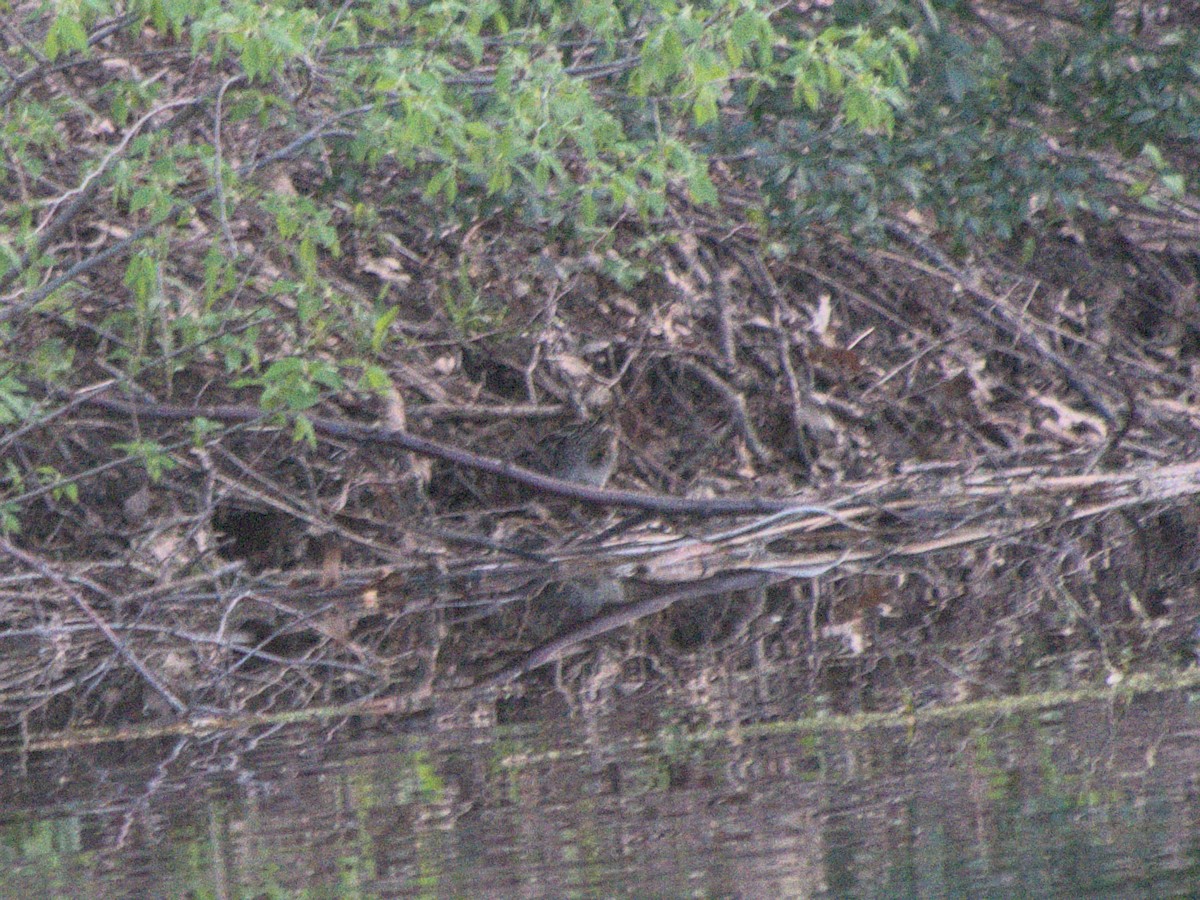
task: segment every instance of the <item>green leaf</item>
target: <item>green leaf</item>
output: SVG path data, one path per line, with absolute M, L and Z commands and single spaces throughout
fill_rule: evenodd
M 44 42 L 43 49 L 50 60 L 56 59 L 60 54 L 86 50 L 88 45 L 87 34 L 77 14 L 62 13 L 50 25 Z
M 1186 193 L 1186 179 L 1182 174 L 1173 172 L 1161 175 L 1161 180 L 1164 186 L 1171 195 L 1177 199 L 1182 199 Z
M 395 389 L 392 380 L 385 369 L 376 365 L 367 365 L 364 369 L 359 382 L 359 388 L 369 391 L 379 394 L 384 395 Z
M 305 442 L 311 449 L 316 449 L 317 445 L 317 436 L 312 422 L 307 416 L 301 415 L 296 415 L 294 419 L 292 438 L 295 443 Z
M 0 376 L 0 426 L 7 426 L 24 422 L 31 418 L 36 405 L 27 397 L 27 388 L 22 382 L 12 375 Z
M 135 190 L 129 202 L 129 210 L 131 214 L 139 211 L 152 205 L 161 198 L 161 191 L 156 187 L 149 185 L 145 185 Z
M 698 128 L 716 120 L 719 114 L 717 104 L 717 91 L 710 85 L 706 85 L 698 91 L 693 107 L 694 120 Z
M 1146 156 L 1149 160 L 1151 164 L 1156 170 L 1164 168 L 1166 164 L 1164 157 L 1160 149 L 1153 143 L 1148 142 L 1143 145 L 1141 155 Z
M 400 310 L 399 306 L 393 306 L 376 318 L 372 326 L 371 351 L 377 354 L 381 352 L 391 325 L 399 315 Z
M 719 197 L 716 187 L 709 177 L 707 171 L 703 168 L 703 164 L 701 161 L 688 177 L 688 186 L 691 199 L 697 204 L 715 207 L 719 205 Z
M 17 534 L 21 532 L 21 527 L 19 517 L 19 506 L 13 502 L 4 502 L 0 504 L 0 533 L 7 535 Z
M 129 442 L 118 443 L 113 446 L 126 453 L 131 457 L 140 461 L 144 467 L 151 481 L 155 482 L 159 481 L 164 473 L 173 469 L 177 466 L 176 462 L 158 442 L 142 439 Z
M 453 198 L 449 196 L 450 184 L 455 178 L 455 169 L 451 166 L 446 166 L 437 172 L 427 183 L 423 195 L 428 199 L 433 199 L 439 192 L 448 192 L 447 200 L 453 203 Z
M 225 427 L 222 423 L 202 417 L 196 417 L 191 421 L 192 444 L 195 448 L 202 447 L 210 437 L 221 432 Z

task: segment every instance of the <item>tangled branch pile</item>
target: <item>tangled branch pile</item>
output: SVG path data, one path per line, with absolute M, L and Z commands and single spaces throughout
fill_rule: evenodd
M 1 497 L 0 728 L 45 728 L 196 713 L 418 697 L 464 685 L 498 670 L 497 660 L 558 658 L 560 681 L 684 697 L 699 673 L 745 687 L 739 673 L 753 672 L 767 715 L 806 704 L 890 705 L 1012 689 L 1024 671 L 1048 658 L 1086 677 L 1190 659 L 1190 630 L 1199 611 L 1195 465 L 1200 209 L 1179 173 L 1188 147 L 1163 152 L 1192 127 L 1196 84 L 1172 73 L 1169 55 L 1141 75 L 1174 79 L 1175 111 L 1100 140 L 1124 109 L 1084 109 L 1093 132 L 1030 104 L 1033 81 L 1005 81 L 981 54 L 978 69 L 942 77 L 955 60 L 918 5 L 909 21 L 864 22 L 862 30 L 821 31 L 832 11 L 756 11 L 751 21 L 715 3 L 707 26 L 727 25 L 738 41 L 724 43 L 661 10 L 624 11 L 628 32 L 606 44 L 605 21 L 542 21 L 530 10 L 511 32 L 442 7 L 382 25 L 368 10 L 200 5 L 176 21 L 158 8 L 74 24 L 31 3 L 6 46 Z M 616 434 L 618 465 L 608 486 L 561 484 L 529 472 L 555 473 L 550 440 L 562 427 L 600 420 Z M 537 652 L 606 609 L 624 626 L 564 663 L 564 652 Z M 987 11 L 954 25 L 963 41 L 993 30 L 992 54 L 1022 52 L 1023 29 Z M 1053 46 L 1097 36 L 1064 18 L 1050 31 Z M 1150 50 L 1163 32 L 1099 31 Z M 956 119 L 934 95 L 959 92 Z

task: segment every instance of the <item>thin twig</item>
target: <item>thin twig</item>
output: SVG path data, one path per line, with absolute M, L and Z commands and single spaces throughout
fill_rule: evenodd
M 5 538 L 0 538 L 0 549 L 53 582 L 57 587 L 70 597 L 118 652 L 165 701 L 179 714 L 187 713 L 187 706 L 178 698 L 144 665 L 109 625 L 67 579 L 44 561 L 16 547 Z

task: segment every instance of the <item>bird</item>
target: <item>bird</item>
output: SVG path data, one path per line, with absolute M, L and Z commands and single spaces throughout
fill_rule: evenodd
M 592 618 L 608 606 L 619 606 L 626 602 L 626 594 L 623 582 L 615 578 L 600 576 L 593 576 L 552 583 L 543 596 L 553 609 L 558 609 L 568 623 Z
M 593 420 L 564 428 L 551 435 L 548 441 L 547 472 L 557 478 L 592 487 L 602 488 L 607 484 L 617 465 L 619 445 L 615 428 L 602 420 Z

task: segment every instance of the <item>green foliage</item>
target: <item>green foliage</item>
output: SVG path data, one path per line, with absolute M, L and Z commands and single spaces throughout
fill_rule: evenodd
M 138 0 L 129 6 L 128 35 L 149 28 L 183 42 L 199 63 L 245 77 L 222 96 L 229 125 L 252 117 L 284 141 L 309 127 L 300 104 L 317 84 L 331 119 L 347 124 L 323 144 L 343 186 L 362 185 L 382 167 L 397 168 L 396 196 L 416 188 L 446 217 L 462 221 L 499 206 L 537 219 L 598 225 L 631 210 L 646 218 L 663 214 L 669 188 L 680 185 L 698 205 L 716 205 L 719 195 L 709 172 L 712 153 L 742 154 L 734 173 L 764 180 L 773 223 L 795 229 L 819 222 L 869 234 L 896 204 L 919 207 L 961 238 L 1006 236 L 1034 214 L 1103 210 L 1104 176 L 1088 159 L 1048 147 L 1051 136 L 1133 156 L 1148 144 L 1161 148 L 1194 139 L 1200 127 L 1195 59 L 1200 58 L 1200 37 L 1178 32 L 1151 43 L 1133 29 L 1113 27 L 1114 4 L 1088 3 L 1080 26 L 1049 30 L 1019 55 L 998 40 L 969 40 L 969 9 L 916 2 L 838 3 L 827 18 L 753 0 L 703 0 L 699 2 L 444 2 L 416 5 L 375 0 L 349 6 L 218 0 Z M 225 210 L 244 199 L 235 169 L 225 164 L 218 192 L 209 141 L 179 140 L 156 120 L 104 164 L 108 195 L 128 212 L 161 221 L 184 200 L 180 188 L 200 184 Z M 303 280 L 313 280 L 322 252 L 338 253 L 338 235 L 328 198 L 265 193 L 257 202 L 271 214 Z M 62 142 L 63 102 L 34 99 L 7 108 L 0 140 L 23 179 L 36 178 Z M 40 48 L 52 61 L 90 55 L 89 30 L 120 11 L 111 0 L 71 0 L 47 17 Z M 162 101 L 165 84 L 129 73 L 100 84 L 113 122 L 122 129 Z M 16 268 L 36 225 L 17 203 L 2 213 L 1 265 Z M 1187 186 L 1182 167 L 1154 166 L 1156 177 L 1134 189 L 1144 196 L 1153 186 L 1177 193 Z M 25 268 L 45 268 L 56 261 L 33 252 Z M 97 173 L 103 161 L 83 158 L 78 174 Z
M 0 533 L 7 536 L 20 532 L 20 505 L 11 501 L 0 502 Z
M 865 102 L 848 92 L 839 117 L 817 115 L 806 89 L 799 94 L 815 115 L 803 121 L 790 114 L 775 93 L 755 99 L 755 129 L 738 133 L 737 140 L 759 148 L 759 173 L 766 186 L 772 223 L 794 230 L 819 222 L 871 237 L 882 234 L 881 216 L 898 209 L 917 209 L 960 244 L 1013 236 L 1019 225 L 1073 218 L 1081 212 L 1106 217 L 1113 196 L 1127 189 L 1112 182 L 1095 150 L 1133 157 L 1145 147 L 1183 146 L 1200 135 L 1200 35 L 1171 33 L 1152 44 L 1134 32 L 1099 26 L 1112 12 L 1099 3 L 1084 28 L 1059 24 L 1038 35 L 1027 52 L 1018 53 L 997 39 L 971 41 L 917 4 L 892 3 L 856 17 L 877 33 L 898 23 L 916 40 L 920 54 L 902 53 L 914 62 L 907 82 L 893 69 L 891 89 L 868 92 Z M 1159 202 L 1153 194 L 1179 196 L 1187 188 L 1182 168 L 1145 153 L 1154 174 L 1138 180 L 1131 192 L 1149 206 Z M 888 53 L 876 46 L 866 53 L 858 46 L 858 55 L 889 71 Z M 813 66 L 813 85 L 837 82 Z M 839 9 L 846 20 L 853 18 L 848 3 Z M 893 90 L 907 83 L 903 96 Z
M 28 388 L 18 379 L 11 374 L 0 376 L 0 426 L 5 426 L 17 424 L 27 421 L 31 417 L 35 407 L 33 402 L 28 396 Z
M 262 202 L 263 208 L 274 216 L 276 228 L 282 246 L 289 248 L 302 276 L 309 280 L 315 280 L 319 249 L 323 249 L 336 256 L 341 253 L 337 233 L 331 224 L 332 210 L 319 207 L 311 198 L 288 196 L 277 192 L 266 196 Z
M 154 441 L 145 439 L 136 441 L 116 443 L 114 447 L 125 452 L 131 457 L 139 461 L 143 466 L 152 482 L 158 482 L 164 473 L 175 468 L 177 463 L 161 445 Z
M 589 223 L 631 207 L 645 217 L 662 214 L 667 186 L 681 183 L 698 204 L 717 202 L 706 159 L 689 137 L 694 128 L 714 124 L 727 114 L 735 85 L 748 84 L 751 91 L 792 80 L 813 105 L 826 98 L 843 105 L 855 127 L 888 130 L 894 109 L 901 104 L 905 73 L 900 46 L 915 49 L 910 39 L 890 36 L 879 42 L 864 30 L 828 33 L 819 41 L 792 46 L 774 29 L 766 5 L 712 2 L 696 5 L 659 4 L 630 11 L 632 25 L 621 31 L 621 11 L 610 4 L 519 6 L 523 27 L 514 27 L 518 11 L 478 4 L 447 4 L 405 11 L 404 26 L 419 38 L 348 66 L 347 73 L 379 99 L 349 149 L 353 161 L 370 167 L 392 158 L 422 179 L 427 198 L 472 206 L 490 197 L 540 217 L 577 216 Z M 562 36 L 578 32 L 591 35 L 604 46 L 590 66 L 572 67 Z M 463 77 L 452 54 L 440 56 L 445 41 L 477 63 L 485 54 L 495 59 L 494 76 L 482 79 Z M 610 94 L 607 85 L 619 88 L 616 101 L 602 102 Z M 599 82 L 592 71 L 612 68 Z M 488 26 L 498 36 L 485 39 Z
M 266 370 L 261 377 L 239 381 L 237 385 L 258 384 L 263 388 L 260 404 L 264 410 L 287 410 L 295 412 L 311 408 L 319 401 L 323 390 L 342 390 L 345 384 L 335 365 L 323 360 L 312 360 L 295 357 L 286 357 L 273 362 Z
M 51 496 L 56 502 L 66 501 L 72 503 L 77 503 L 79 498 L 78 486 L 74 481 L 67 478 L 53 466 L 39 466 L 34 470 L 37 478 L 40 483 L 49 487 Z
M 1157 146 L 1151 143 L 1143 145 L 1140 157 L 1145 159 L 1151 167 L 1152 173 L 1150 177 L 1134 181 L 1129 188 L 1129 194 L 1151 210 L 1161 208 L 1161 202 L 1149 191 L 1157 184 L 1165 194 L 1173 199 L 1182 199 L 1186 192 L 1186 179 L 1182 174 L 1173 169 Z
M 466 337 L 474 337 L 499 325 L 503 318 L 504 311 L 500 305 L 488 299 L 471 281 L 464 267 L 458 271 L 455 285 L 443 284 L 442 289 L 442 298 L 444 307 L 451 324 L 458 333 Z
M 35 179 L 43 175 L 47 159 L 66 146 L 65 136 L 57 126 L 69 109 L 68 105 L 59 99 L 43 102 L 37 101 L 11 106 L 6 112 L 0 132 L 0 141 L 7 157 L 19 163 L 25 175 Z M 14 214 L 26 212 L 21 206 L 6 211 L 5 218 L 15 218 Z
M 122 309 L 109 318 L 108 324 L 128 339 L 123 346 L 113 351 L 113 359 L 123 363 L 133 372 L 139 371 L 147 364 L 147 355 L 156 347 L 162 356 L 169 356 L 174 347 L 173 319 L 164 285 L 161 261 L 151 249 L 133 255 L 126 266 L 123 282 L 130 291 L 134 302 L 131 309 Z
M 385 208 L 401 211 L 437 241 L 489 217 L 516 219 L 599 252 L 602 273 L 629 288 L 646 274 L 638 247 L 612 253 L 614 222 L 641 222 L 647 243 L 665 239 L 659 223 L 681 199 L 717 211 L 728 184 L 762 202 L 744 213 L 773 245 L 816 225 L 874 239 L 897 214 L 915 212 L 963 248 L 1085 213 L 1106 216 L 1116 197 L 1156 208 L 1186 195 L 1194 170 L 1185 155 L 1200 134 L 1200 32 L 1149 30 L 1108 0 L 1083 3 L 1079 18 L 1014 38 L 982 26 L 967 4 L 838 1 L 829 9 L 747 0 L 592 0 L 307 3 L 293 0 L 66 0 L 29 9 L 19 25 L 30 38 L 2 49 L 10 78 L 0 107 L 0 280 L 7 352 L 0 387 L 0 426 L 31 416 L 30 385 L 79 386 L 84 359 L 157 388 L 191 367 L 223 388 L 253 385 L 265 410 L 293 413 L 299 439 L 312 440 L 311 422 L 299 414 L 355 378 L 361 390 L 386 391 L 391 383 L 381 363 L 398 313 L 391 281 L 365 299 L 338 281 L 338 269 L 381 247 Z M 476 336 L 504 322 L 505 306 L 462 270 L 449 273 L 433 301 L 462 337 Z M 71 324 L 92 312 L 96 346 L 86 348 L 38 328 L 46 321 Z M 167 458 L 138 446 L 160 475 Z M 127 15 L 116 31 L 97 31 Z
M 277 147 L 309 130 L 316 109 L 340 127 L 319 144 L 340 185 L 353 191 L 387 168 L 397 201 L 419 189 L 435 215 L 459 222 L 500 207 L 536 220 L 598 226 L 632 210 L 645 219 L 664 214 L 669 190 L 678 185 L 699 205 L 719 202 L 702 133 L 744 114 L 746 100 L 782 88 L 795 96 L 790 113 L 832 111 L 857 131 L 889 133 L 903 101 L 914 40 L 895 26 L 877 34 L 866 28 L 831 29 L 807 36 L 792 17 L 756 0 L 706 0 L 700 4 L 460 2 L 412 5 L 376 0 L 346 7 L 242 0 L 138 0 L 128 6 L 130 37 L 151 30 L 179 42 L 224 85 L 198 100 L 205 116 L 218 95 L 226 130 L 251 121 L 261 132 L 227 159 L 216 158 L 211 133 L 175 130 L 176 119 L 190 112 L 167 79 L 145 79 L 125 65 L 99 81 L 93 107 L 34 98 L 6 109 L 1 140 L 22 180 L 34 179 L 64 145 L 61 121 L 82 118 L 87 128 L 124 130 L 120 142 L 91 144 L 76 158 L 74 178 L 110 205 L 113 218 L 155 223 L 168 238 L 156 252 L 131 256 L 124 278 L 137 310 L 126 358 L 140 361 L 152 336 L 169 356 L 181 304 L 163 300 L 163 281 L 151 262 L 167 258 L 199 199 L 211 200 L 211 214 L 222 220 L 247 203 L 274 217 L 277 245 L 288 253 L 295 269 L 282 288 L 295 293 L 302 326 L 317 321 L 331 294 L 318 277 L 320 261 L 340 252 L 335 196 L 255 190 L 238 165 L 256 154 L 255 139 Z M 73 0 L 46 19 L 42 50 L 57 61 L 90 55 L 89 30 L 122 12 L 112 0 Z M 0 213 L 0 257 L 6 270 L 37 284 L 39 271 L 58 264 L 37 245 L 39 206 L 12 205 Z M 213 228 L 204 279 L 209 297 L 231 290 L 238 262 Z M 314 111 L 303 106 L 315 86 L 323 92 Z M 456 302 L 459 319 L 476 315 L 470 303 Z M 194 339 L 211 329 L 191 326 Z
M 43 44 L 43 49 L 48 59 L 55 60 L 61 53 L 86 50 L 87 44 L 87 31 L 76 9 L 67 9 L 60 12 L 55 18 L 47 31 Z
M 842 96 L 841 113 L 846 123 L 861 132 L 893 134 L 895 113 L 906 105 L 905 89 L 909 83 L 907 64 L 917 56 L 917 42 L 906 32 L 893 26 L 882 39 L 861 27 L 852 29 L 829 28 L 810 41 L 802 43 L 784 70 L 792 83 L 792 102 L 803 102 L 812 113 L 820 113 L 823 96 L 831 94 Z
M 193 446 L 200 447 L 204 445 L 211 436 L 218 434 L 223 430 L 224 426 L 220 423 L 201 417 L 193 419 L 191 428 Z
M 53 337 L 40 342 L 29 361 L 29 372 L 40 381 L 54 385 L 66 385 L 75 363 L 76 350 L 59 337 Z
M 386 369 L 380 366 L 372 364 L 364 366 L 362 374 L 358 382 L 359 388 L 364 391 L 386 396 L 395 386 Z

